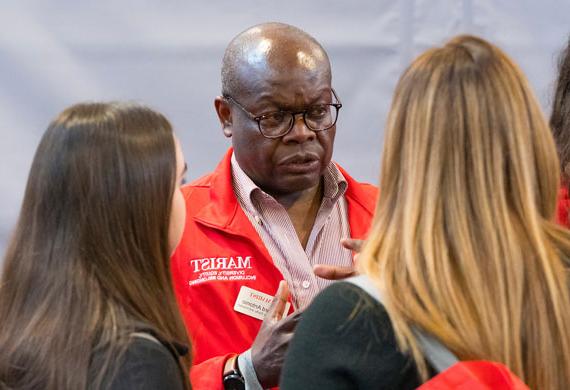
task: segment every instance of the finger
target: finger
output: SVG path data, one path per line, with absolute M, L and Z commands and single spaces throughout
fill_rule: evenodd
M 287 306 L 287 302 L 289 295 L 289 291 L 288 286 L 285 280 L 280 281 L 278 289 L 272 301 L 268 311 L 266 315 L 266 319 L 279 320 L 283 317 L 285 310 Z
M 345 238 L 341 240 L 341 245 L 347 249 L 351 250 L 357 253 L 361 251 L 364 244 L 364 240 L 358 239 L 349 238 Z
M 358 265 L 360 253 L 359 255 L 358 253 L 353 256 L 353 266 L 355 270 L 358 268 Z M 355 273 L 357 273 L 356 270 Z
M 319 277 L 330 280 L 338 280 L 347 278 L 356 275 L 356 270 L 352 267 L 344 267 L 334 266 L 323 264 L 318 264 L 313 267 L 313 272 Z

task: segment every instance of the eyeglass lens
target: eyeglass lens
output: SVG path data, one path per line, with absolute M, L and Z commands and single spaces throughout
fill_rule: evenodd
M 328 104 L 310 107 L 308 110 L 304 112 L 304 120 L 307 127 L 314 131 L 321 131 L 330 128 L 335 123 L 337 115 L 337 107 Z M 267 115 L 260 119 L 259 123 L 261 131 L 268 136 L 276 136 L 287 133 L 292 128 L 295 118 L 295 114 L 289 112 L 281 111 Z

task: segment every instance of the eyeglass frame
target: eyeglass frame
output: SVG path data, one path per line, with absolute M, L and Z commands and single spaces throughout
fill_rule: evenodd
M 223 95 L 222 97 L 227 101 L 234 104 L 238 107 L 252 120 L 257 122 L 259 132 L 264 137 L 270 139 L 277 139 L 283 137 L 289 133 L 295 125 L 295 117 L 300 114 L 302 114 L 304 125 L 310 130 L 314 132 L 319 132 L 328 130 L 336 125 L 338 118 L 338 114 L 342 104 L 333 87 L 331 91 L 337 103 L 314 104 L 303 110 L 297 111 L 278 110 L 265 113 L 257 116 L 248 110 L 231 96 L 229 95 Z M 317 106 L 321 106 L 323 105 L 327 105 L 335 107 L 336 111 L 335 119 L 331 125 L 323 129 L 315 130 L 308 125 L 306 118 L 306 114 L 311 107 Z M 293 119 L 288 130 L 282 134 L 275 136 L 269 136 L 263 133 L 260 122 L 265 117 L 279 112 L 293 115 Z

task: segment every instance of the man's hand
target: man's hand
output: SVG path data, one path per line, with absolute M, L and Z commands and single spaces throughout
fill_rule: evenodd
M 258 379 L 263 388 L 270 388 L 278 385 L 281 370 L 284 360 L 285 354 L 301 315 L 301 313 L 297 312 L 282 320 L 289 295 L 289 291 L 286 281 L 281 281 L 279 287 L 266 316 L 252 345 L 251 350 L 252 362 Z
M 356 253 L 355 254 L 355 259 L 358 255 L 358 253 L 362 251 L 364 244 L 364 240 L 358 239 L 346 238 L 341 240 L 341 245 L 345 248 L 351 250 Z
M 323 264 L 318 264 L 313 267 L 314 274 L 321 278 L 331 280 L 338 280 L 345 279 L 349 277 L 357 275 L 355 268 L 351 267 L 345 267 L 335 266 Z
M 338 280 L 357 275 L 356 268 L 358 254 L 362 249 L 365 240 L 352 239 L 348 238 L 349 239 L 342 239 L 341 242 L 342 246 L 355 252 L 354 259 L 354 267 L 342 267 L 323 264 L 318 264 L 313 267 L 313 272 L 319 277 L 331 280 Z

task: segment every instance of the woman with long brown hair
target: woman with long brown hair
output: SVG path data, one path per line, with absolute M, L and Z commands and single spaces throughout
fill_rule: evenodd
M 308 389 L 388 388 L 401 389 L 414 388 L 435 374 L 418 340 L 417 329 L 436 338 L 461 360 L 487 360 L 502 363 L 533 389 L 570 389 L 570 303 L 567 260 L 570 253 L 570 234 L 553 223 L 559 180 L 559 169 L 555 146 L 546 121 L 523 73 L 500 49 L 480 38 L 461 35 L 440 48 L 430 49 L 418 57 L 404 73 L 397 86 L 387 124 L 380 177 L 380 195 L 372 228 L 359 259 L 360 272 L 372 279 L 385 304 L 380 304 L 355 284 L 340 282 L 324 291 L 304 314 L 291 345 L 283 372 L 283 389 L 303 388 Z
M 52 122 L 43 136 L 33 161 L 17 226 L 5 256 L 0 288 L 0 389 L 11 389 L 188 389 L 189 356 L 183 345 L 189 343 L 178 311 L 169 274 L 169 257 L 180 238 L 184 224 L 185 208 L 179 187 L 185 170 L 184 158 L 170 124 L 164 116 L 141 105 L 121 103 L 87 103 L 73 106 L 65 110 Z

